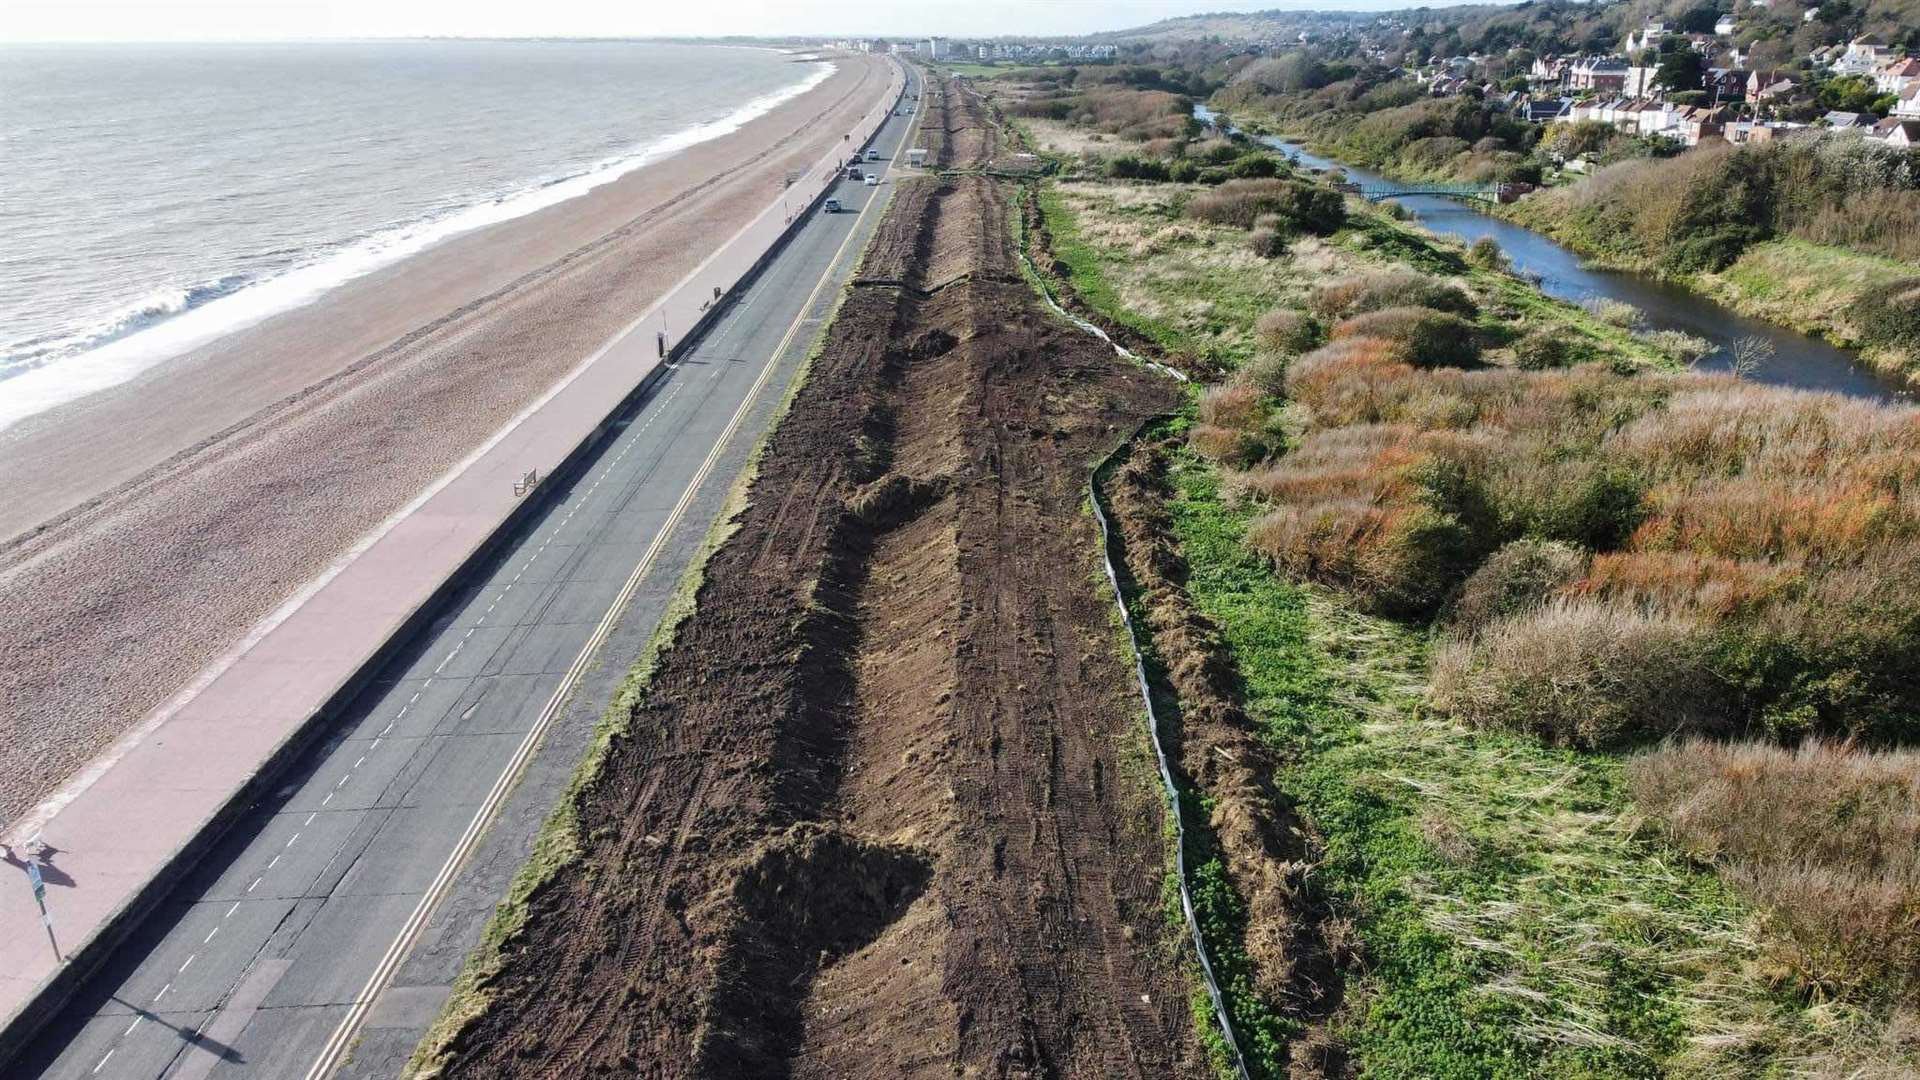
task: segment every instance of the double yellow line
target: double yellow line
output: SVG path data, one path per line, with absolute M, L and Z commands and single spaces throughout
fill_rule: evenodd
M 714 445 L 668 515 L 642 557 L 532 726 L 397 936 L 306 1074 L 306 1080 L 325 1080 L 341 1064 L 375 1002 L 417 940 L 464 865 L 496 818 L 566 700 L 611 632 L 636 589 L 653 566 L 669 535 L 683 516 L 804 323 L 854 241 L 869 210 L 888 201 L 875 196 L 862 207 L 849 232 Z M 917 110 L 900 147 L 908 146 L 918 126 L 920 114 Z

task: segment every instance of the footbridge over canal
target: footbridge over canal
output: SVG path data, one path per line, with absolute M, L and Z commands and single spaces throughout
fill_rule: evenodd
M 1406 196 L 1438 196 L 1508 204 L 1532 189 L 1532 185 L 1521 183 L 1438 183 L 1346 182 L 1338 185 L 1339 189 L 1374 202 Z

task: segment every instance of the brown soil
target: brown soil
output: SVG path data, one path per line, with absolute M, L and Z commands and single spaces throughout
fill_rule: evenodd
M 1198 1076 L 1207 1070 L 1191 1016 L 1181 936 L 1165 919 L 1163 818 L 1134 690 L 1099 574 L 1097 530 L 1084 508 L 1089 465 L 1175 398 L 1171 386 L 1046 315 L 1014 266 L 1006 181 L 960 176 L 903 182 L 805 385 L 769 445 L 738 530 L 710 561 L 696 610 L 659 663 L 648 694 L 577 807 L 583 857 L 532 898 L 526 930 L 508 945 L 490 1009 L 454 1039 L 446 1074 L 459 1077 L 569 1077 L 607 1073 L 655 1077 Z M 998 140 L 977 100 L 931 87 L 922 101 L 937 161 L 960 166 L 989 158 Z
M 1255 968 L 1255 992 L 1279 1012 L 1309 1025 L 1309 1033 L 1290 1046 L 1290 1078 L 1342 1076 L 1346 1060 L 1322 1024 L 1339 1005 L 1342 966 L 1352 961 L 1350 929 L 1315 895 L 1310 876 L 1320 848 L 1308 825 L 1273 782 L 1278 760 L 1245 713 L 1232 657 L 1213 624 L 1194 607 L 1184 588 L 1189 570 L 1173 536 L 1165 505 L 1169 493 L 1164 446 L 1135 444 L 1107 475 L 1102 485 L 1123 566 L 1172 698 L 1156 705 L 1179 784 L 1204 794 L 1214 809 L 1205 823 L 1209 841 L 1221 852 L 1229 880 L 1247 907 L 1243 945 Z
M 299 310 L 154 369 L 143 378 L 23 422 L 0 437 L 0 488 L 11 497 L 0 524 L 0 679 L 0 750 L 11 764 L 0 782 L 0 817 L 11 821 L 164 702 L 307 581 L 471 452 L 699 263 L 716 237 L 729 235 L 765 205 L 783 170 L 811 166 L 883 92 L 890 74 L 882 63 L 845 56 L 827 82 L 733 134 L 632 174 L 575 201 L 448 242 Z M 90 500 L 22 533 L 21 505 L 55 510 L 74 494 Z

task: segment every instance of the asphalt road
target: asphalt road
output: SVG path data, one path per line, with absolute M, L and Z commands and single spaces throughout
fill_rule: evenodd
M 587 743 L 593 725 L 663 610 L 817 337 L 880 215 L 873 212 L 814 215 L 748 290 L 621 424 L 598 452 L 447 606 L 442 616 L 368 687 L 270 800 L 258 804 L 11 1067 L 8 1077 L 105 1078 L 306 1077 L 330 1042 L 352 1048 L 347 1075 L 393 1075 L 444 1001 L 448 986 Z M 873 144 L 902 167 L 912 116 L 892 117 Z M 843 181 L 836 194 L 851 211 L 879 203 L 891 188 Z M 572 687 L 557 712 L 546 708 L 565 682 Z M 469 835 L 484 808 L 491 828 Z M 544 712 L 553 722 L 531 740 Z

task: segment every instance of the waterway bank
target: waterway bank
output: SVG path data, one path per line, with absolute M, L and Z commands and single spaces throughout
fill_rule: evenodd
M 1697 363 L 1702 370 L 1731 370 L 1736 342 L 1760 342 L 1766 357 L 1748 376 L 1765 384 L 1840 393 L 1884 402 L 1911 398 L 1913 387 L 1872 367 L 1857 354 L 1818 338 L 1739 311 L 1697 291 L 1640 272 L 1596 264 L 1547 235 L 1469 203 L 1436 196 L 1409 196 L 1396 199 L 1428 230 L 1469 244 L 1487 237 L 1499 245 L 1516 271 L 1535 281 L 1546 295 L 1580 304 L 1601 297 L 1633 305 L 1650 329 L 1679 331 L 1711 342 L 1715 348 Z M 1296 142 L 1260 134 L 1252 138 L 1311 168 L 1339 170 L 1358 183 L 1392 183 L 1389 177 L 1311 153 Z M 1213 112 L 1196 106 L 1195 118 L 1210 122 Z

